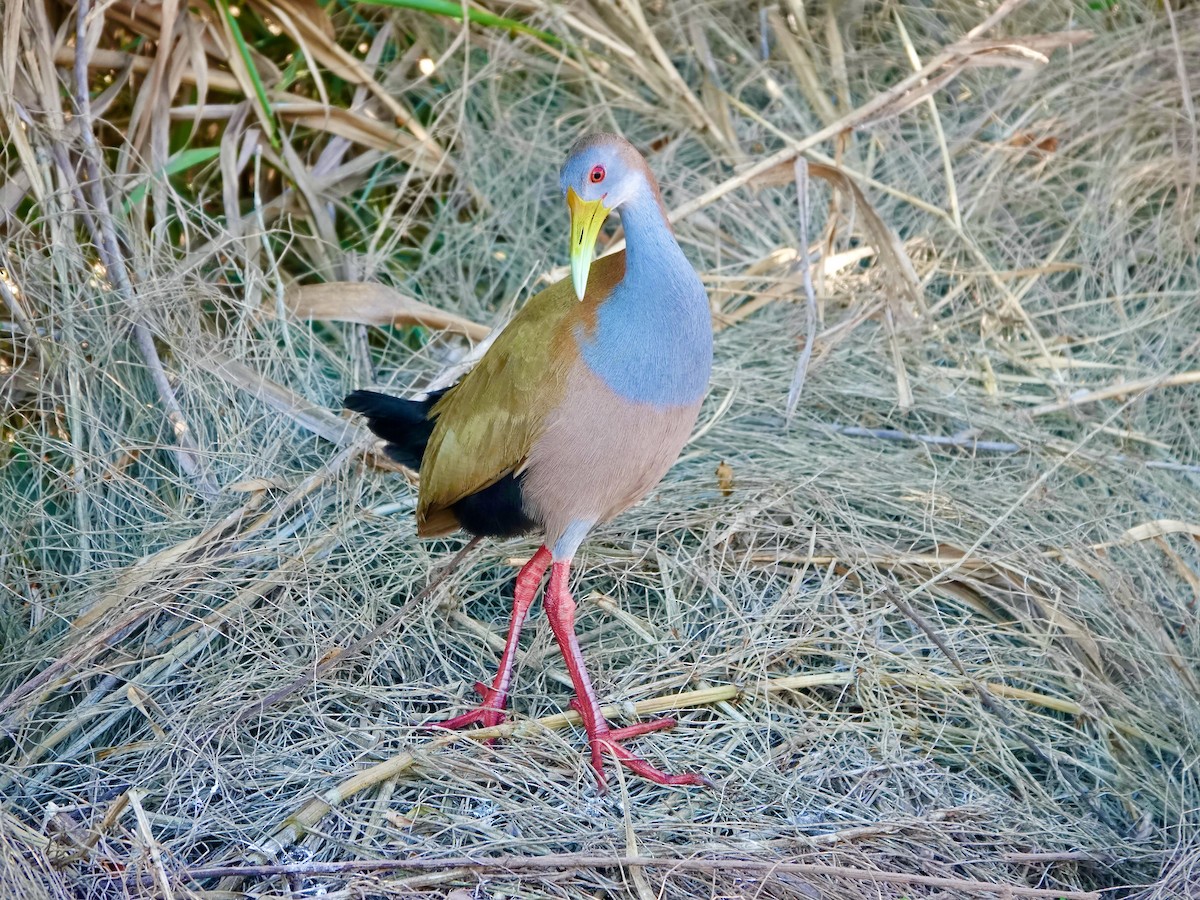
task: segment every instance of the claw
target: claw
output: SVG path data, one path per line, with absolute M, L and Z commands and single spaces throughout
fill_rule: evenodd
M 614 729 L 605 720 L 583 663 L 582 655 L 574 630 L 574 604 L 566 587 L 567 565 L 554 564 L 546 597 L 547 612 L 577 692 L 570 705 L 581 717 L 589 738 L 592 765 L 595 770 L 599 792 L 606 791 L 606 779 L 603 766 L 605 750 L 632 772 L 657 784 L 713 786 L 709 780 L 697 774 L 688 773 L 677 775 L 662 771 L 621 745 L 621 741 L 648 733 L 674 727 L 676 720 L 669 718 L 656 719 Z
M 613 736 L 617 732 L 610 731 L 607 735 L 599 734 L 591 738 L 592 756 L 592 765 L 596 772 L 599 791 L 604 792 L 607 786 L 602 764 L 602 751 L 607 750 L 624 766 L 639 776 L 656 783 L 664 785 L 684 785 L 713 787 L 713 783 L 705 777 L 695 773 L 673 774 L 664 772 L 622 746 Z
M 614 729 L 610 728 L 609 739 L 619 741 L 657 731 L 668 730 L 672 728 L 677 724 L 673 718 L 663 718 L 637 723 Z
M 599 791 L 604 792 L 607 786 L 603 765 L 603 751 L 607 750 L 619 763 L 638 775 L 656 783 L 667 785 L 692 785 L 712 787 L 712 782 L 699 774 L 688 773 L 676 775 L 662 771 L 621 745 L 621 741 L 647 733 L 673 728 L 676 724 L 675 719 L 667 718 L 651 720 L 615 729 L 611 728 L 603 718 L 584 714 L 585 705 L 577 698 L 571 701 L 571 707 L 582 715 L 588 728 L 591 750 L 591 761 L 596 774 Z
M 504 708 L 505 697 L 491 687 L 478 681 L 474 685 L 476 691 L 481 695 L 482 701 L 476 709 L 450 719 L 429 723 L 428 727 L 458 730 L 477 724 L 487 728 L 502 724 L 506 719 Z
M 712 786 L 712 782 L 697 773 L 673 774 L 661 770 L 623 746 L 622 741 L 649 733 L 672 728 L 677 723 L 672 718 L 664 718 L 641 722 L 614 729 L 605 720 L 584 665 L 582 654 L 574 629 L 575 606 L 567 586 L 569 562 L 554 562 L 544 604 L 577 694 L 570 706 L 581 715 L 589 739 L 591 760 L 600 793 L 606 791 L 604 756 L 606 752 L 636 775 L 662 785 Z M 505 707 L 515 656 L 518 634 L 545 569 L 551 562 L 551 553 L 544 545 L 518 575 L 512 619 L 496 678 L 491 686 L 476 681 L 475 688 L 483 699 L 477 709 L 431 725 L 446 729 L 459 729 L 478 724 L 488 729 L 505 722 Z
M 516 580 L 513 609 L 505 644 L 495 679 L 490 686 L 477 681 L 474 689 L 480 694 L 482 701 L 476 709 L 458 716 L 442 721 L 431 723 L 428 726 L 456 730 L 477 724 L 487 728 L 502 724 L 507 719 L 504 710 L 507 700 L 515 659 L 518 637 L 545 570 L 551 559 L 550 551 L 543 546 L 522 569 Z

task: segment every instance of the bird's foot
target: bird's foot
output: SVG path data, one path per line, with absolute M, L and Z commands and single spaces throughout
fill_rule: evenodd
M 477 681 L 474 686 L 476 691 L 481 695 L 482 701 L 478 707 L 471 711 L 446 720 L 430 723 L 430 727 L 458 730 L 477 724 L 485 728 L 489 728 L 502 724 L 506 719 L 504 708 L 507 698 L 505 694 L 492 687 Z
M 614 729 L 601 717 L 592 718 L 584 714 L 583 704 L 577 698 L 571 701 L 571 707 L 581 714 L 588 725 L 588 734 L 591 751 L 591 762 L 596 774 L 599 790 L 605 792 L 607 784 L 603 766 L 605 752 L 609 753 L 622 765 L 641 777 L 656 783 L 666 785 L 688 785 L 712 787 L 712 781 L 700 775 L 692 773 L 672 774 L 662 771 L 623 746 L 621 741 L 648 733 L 673 728 L 676 724 L 675 719 L 665 718 L 652 720 Z

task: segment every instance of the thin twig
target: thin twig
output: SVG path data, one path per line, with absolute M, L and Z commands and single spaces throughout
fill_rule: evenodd
M 818 319 L 817 304 L 812 281 L 809 246 L 808 163 L 803 156 L 797 156 L 794 162 L 795 183 L 797 192 L 799 243 L 798 264 L 800 268 L 805 295 L 806 334 L 804 346 L 797 361 L 796 369 L 788 392 L 785 419 L 790 424 L 802 392 L 816 337 Z
M 176 442 L 173 452 L 183 473 L 193 480 L 198 493 L 206 499 L 216 498 L 218 489 L 201 467 L 199 449 L 161 361 L 151 331 L 141 319 L 123 255 L 120 249 L 112 216 L 101 178 L 102 158 L 96 142 L 91 113 L 87 61 L 87 22 L 90 0 L 79 0 L 76 6 L 75 89 L 79 131 L 83 141 L 83 158 L 88 175 L 88 189 L 99 233 L 92 235 L 108 274 L 132 314 L 134 339 L 167 414 Z
M 930 112 L 932 124 L 942 160 L 945 177 L 949 214 L 956 228 L 962 230 L 962 222 L 957 190 L 951 157 L 940 115 L 934 93 L 923 100 Z M 920 71 L 923 65 L 906 29 L 902 15 L 898 9 L 894 9 L 893 13 L 899 35 L 914 71 Z
M 259 877 L 337 875 L 405 870 L 436 870 L 455 868 L 494 872 L 647 867 L 692 872 L 746 872 L 767 875 L 786 874 L 837 878 L 874 883 L 929 886 L 959 892 L 1048 900 L 1101 900 L 1098 892 L 1040 888 L 967 879 L 865 869 L 848 866 L 725 857 L 702 858 L 638 856 L 605 856 L 581 854 L 549 854 L 540 856 L 412 858 L 405 860 L 350 860 L 334 862 L 312 862 L 272 865 L 199 867 L 179 870 L 178 878 L 193 881 L 222 877 L 250 878 Z
M 1200 384 L 1200 369 L 1166 376 L 1155 376 L 1114 384 L 1107 387 L 1073 395 L 1065 400 L 1041 405 L 1029 410 L 1031 416 L 1041 416 L 1105 400 L 1131 395 L 1136 395 L 1133 399 L 1155 389 L 1196 384 Z
M 1197 170 L 1200 165 L 1200 131 L 1188 73 L 1188 64 L 1181 45 L 1180 35 L 1173 7 L 1180 0 L 1163 0 L 1163 8 L 1167 17 L 1172 37 L 1183 108 L 1190 130 L 1191 145 L 1188 156 L 1190 163 L 1190 177 L 1181 180 L 1181 209 L 1186 211 L 1191 203 L 1197 182 Z
M 754 165 L 687 202 L 670 211 L 668 218 L 673 225 L 708 206 L 728 193 L 752 182 L 760 175 L 784 163 L 790 162 L 801 153 L 873 119 L 895 102 L 944 69 L 952 76 L 957 76 L 964 64 L 960 58 L 958 44 L 972 40 L 994 27 L 1028 0 L 1005 0 L 994 12 L 964 35 L 960 41 L 949 45 L 916 72 L 902 80 L 887 91 L 877 94 L 862 105 L 841 118 L 792 145 L 764 158 Z
M 153 872 L 151 878 L 156 880 L 165 900 L 170 900 L 175 896 L 163 861 L 162 850 L 158 842 L 154 837 L 146 814 L 141 802 L 141 790 L 135 788 L 127 792 L 128 800 L 134 811 L 139 833 L 151 861 Z
M 343 448 L 357 444 L 367 446 L 375 441 L 367 429 L 315 403 L 288 387 L 263 375 L 252 367 L 217 350 L 209 350 L 206 361 L 210 371 L 276 413 L 291 419 L 299 427 Z
M 299 677 L 243 709 L 234 717 L 233 724 L 238 724 L 253 716 L 260 714 L 267 708 L 312 683 L 331 668 L 341 663 L 372 643 L 383 634 L 392 631 L 402 620 L 410 615 L 413 608 L 424 602 L 441 583 L 458 568 L 466 557 L 483 539 L 476 535 L 453 557 L 451 561 L 434 575 L 418 593 L 383 622 L 355 641 L 323 658 Z
M 960 448 L 971 452 L 994 453 L 1020 453 L 1029 450 L 1027 446 L 1014 442 L 980 440 L 970 435 L 935 435 L 910 433 L 898 429 L 874 428 L 827 423 L 822 426 L 831 432 L 851 437 L 866 438 L 891 441 L 920 443 L 931 446 Z M 1200 465 L 1182 463 L 1166 460 L 1143 460 L 1124 454 L 1116 454 L 1103 458 L 1103 461 L 1124 465 L 1139 465 L 1148 468 L 1196 474 L 1200 474 Z
M 38 331 L 31 318 L 12 289 L 15 285 L 14 272 L 5 247 L 0 245 L 0 264 L 4 271 L 0 273 L 0 298 L 8 309 L 20 331 L 30 342 L 37 342 L 39 335 Z
M 256 844 L 248 857 L 264 863 L 277 858 L 334 809 L 361 792 L 406 772 L 418 763 L 417 752 L 405 751 L 357 773 L 309 800 L 287 818 L 270 836 Z M 842 671 L 787 676 L 767 680 L 746 687 L 729 684 L 649 698 L 629 705 L 610 705 L 601 710 L 608 719 L 624 716 L 650 716 L 673 710 L 735 702 L 746 696 L 760 696 L 833 686 L 847 687 L 859 679 L 856 672 Z M 582 720 L 577 712 L 569 710 L 530 721 L 509 721 L 499 725 L 462 732 L 454 731 L 431 740 L 424 750 L 430 751 L 467 741 L 483 743 L 512 736 L 537 734 L 540 729 L 555 730 L 579 724 Z M 1076 703 L 995 682 L 988 682 L 982 687 L 994 695 L 1030 703 L 1078 716 L 1086 716 L 1088 712 Z M 874 675 L 879 683 L 931 690 L 979 690 L 979 685 L 971 679 L 935 678 L 888 672 Z M 1114 729 L 1176 754 L 1177 749 L 1118 720 L 1110 719 Z M 237 876 L 232 876 L 221 888 L 233 890 Z
M 1013 442 L 983 441 L 971 436 L 961 435 L 950 436 L 940 435 L 915 434 L 896 429 L 874 428 L 833 424 L 825 424 L 825 428 L 834 433 L 852 437 L 872 438 L 884 440 L 914 442 L 928 445 L 960 448 L 975 452 L 1018 453 L 1026 449 L 1023 445 Z

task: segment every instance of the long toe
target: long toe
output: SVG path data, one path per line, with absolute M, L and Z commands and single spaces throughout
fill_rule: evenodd
M 638 775 L 656 783 L 666 785 L 688 785 L 712 787 L 712 782 L 699 774 L 689 773 L 675 775 L 664 772 L 622 746 L 615 738 L 616 732 L 612 732 L 608 737 L 599 739 L 598 743 L 628 769 Z M 604 780 L 603 772 L 597 772 L 602 784 Z
M 619 741 L 656 731 L 673 729 L 677 723 L 675 719 L 667 717 L 638 723 L 610 730 L 608 736 L 610 740 Z
M 476 709 L 449 719 L 430 723 L 428 727 L 458 730 L 477 724 L 485 728 L 501 725 L 506 719 L 504 708 L 504 699 L 495 690 L 481 682 L 475 682 L 475 690 L 481 695 L 482 701 Z
M 481 706 L 471 711 L 449 719 L 429 723 L 427 727 L 458 730 L 477 724 L 485 728 L 493 727 L 502 724 L 506 717 L 504 711 L 486 706 Z

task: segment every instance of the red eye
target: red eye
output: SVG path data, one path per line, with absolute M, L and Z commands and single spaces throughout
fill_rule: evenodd
M 606 173 L 604 167 L 600 165 L 596 165 L 590 172 L 589 177 L 591 182 L 597 184 L 604 180 Z

